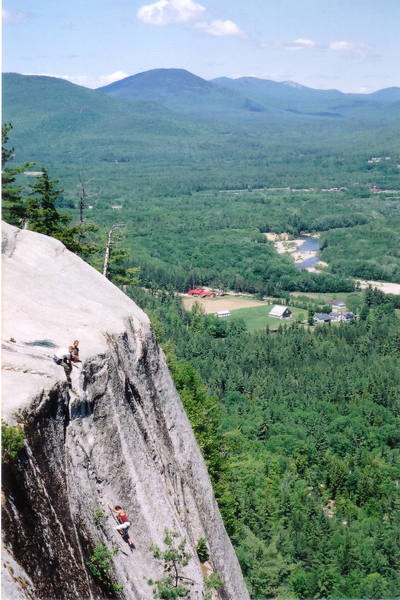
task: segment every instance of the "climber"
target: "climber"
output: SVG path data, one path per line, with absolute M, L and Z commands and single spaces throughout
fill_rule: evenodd
M 81 360 L 79 358 L 79 342 L 78 340 L 74 340 L 71 353 L 72 360 L 74 363 L 77 362 L 81 362 Z
M 128 530 L 131 524 L 124 509 L 121 506 L 117 505 L 114 508 L 108 505 L 111 511 L 116 515 L 116 519 L 119 524 L 116 528 L 119 532 L 123 538 L 129 545 L 131 549 L 134 548 L 133 542 L 130 539 L 129 535 Z
M 58 348 L 55 353 L 54 360 L 56 364 L 62 366 L 64 370 L 69 388 L 72 389 L 72 382 L 70 377 L 72 369 L 72 365 L 71 346 L 68 350 L 64 348 Z

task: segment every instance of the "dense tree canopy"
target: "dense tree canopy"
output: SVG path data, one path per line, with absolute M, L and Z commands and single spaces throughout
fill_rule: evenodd
M 400 403 L 400 323 L 391 300 L 376 291 L 368 290 L 365 297 L 368 312 L 364 320 L 336 326 L 320 326 L 307 330 L 298 325 L 248 334 L 240 323 L 219 320 L 196 309 L 191 313 L 184 313 L 179 301 L 169 294 L 148 295 L 137 289 L 134 298 L 149 312 L 159 338 L 165 345 L 173 376 L 207 462 L 224 518 L 253 598 L 283 597 L 332 598 L 397 597 L 400 581 L 397 566 L 400 560 Z

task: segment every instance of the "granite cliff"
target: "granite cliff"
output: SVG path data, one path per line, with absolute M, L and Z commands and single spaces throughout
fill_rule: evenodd
M 152 544 L 162 548 L 165 528 L 178 534 L 192 557 L 182 573 L 192 581 L 188 598 L 199 600 L 206 596 L 204 575 L 215 571 L 225 583 L 212 597 L 223 600 L 245 600 L 249 598 L 236 557 L 222 522 L 202 456 L 168 371 L 163 353 L 156 341 L 148 318 L 128 297 L 55 239 L 3 224 L 3 409 L 3 419 L 8 425 L 23 424 L 25 436 L 24 446 L 14 461 L 3 463 L 2 496 L 2 590 L 4 600 L 45 599 L 85 600 L 110 597 L 109 591 L 90 574 L 87 563 L 95 545 L 102 542 L 108 549 L 119 548 L 114 558 L 113 580 L 124 586 L 118 597 L 127 600 L 146 600 L 154 597 L 148 580 L 163 577 L 163 566 L 153 555 Z M 73 391 L 68 390 L 64 372 L 52 359 L 55 346 L 68 346 L 74 339 L 79 339 L 82 363 L 72 371 Z M 115 529 L 115 522 L 107 505 L 118 503 L 125 508 L 132 523 L 130 534 L 135 546 L 131 551 Z M 196 555 L 196 545 L 201 536 L 207 539 L 210 559 L 202 565 Z

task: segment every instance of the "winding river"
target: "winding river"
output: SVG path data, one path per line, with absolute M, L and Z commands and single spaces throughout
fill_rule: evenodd
M 319 262 L 320 262 L 319 253 L 320 248 L 319 244 L 319 240 L 317 237 L 305 236 L 300 236 L 304 241 L 298 248 L 298 253 L 307 252 L 312 252 L 316 255 L 307 258 L 301 262 L 296 264 L 296 269 L 307 269 L 312 267 Z

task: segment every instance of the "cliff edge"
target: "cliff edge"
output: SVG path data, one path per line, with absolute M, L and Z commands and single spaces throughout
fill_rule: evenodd
M 15 460 L 3 463 L 2 518 L 3 537 L 2 565 L 3 569 L 2 590 L 4 599 L 82 600 L 111 597 L 106 585 L 93 577 L 87 565 L 96 543 L 118 551 L 113 558 L 112 580 L 124 587 L 114 597 L 130 600 L 153 599 L 153 587 L 148 581 L 163 578 L 163 564 L 154 557 L 152 546 L 164 547 L 164 529 L 176 532 L 178 541 L 186 540 L 186 550 L 191 556 L 188 565 L 181 569 L 190 589 L 188 598 L 198 600 L 208 597 L 203 576 L 215 572 L 224 583 L 220 590 L 211 592 L 213 600 L 245 600 L 249 598 L 236 557 L 222 522 L 202 456 L 168 371 L 163 353 L 155 340 L 148 318 L 127 296 L 59 242 L 45 236 L 3 224 L 3 295 L 2 408 L 3 420 L 9 425 L 22 424 L 26 437 L 23 448 Z M 69 345 L 79 338 L 82 363 L 72 371 L 72 391 L 68 388 L 64 372 L 52 359 L 55 347 Z M 115 528 L 116 524 L 107 507 L 118 503 L 125 508 L 131 522 L 130 535 L 135 547 L 131 550 Z M 209 559 L 204 565 L 197 559 L 196 544 L 203 536 L 207 540 Z

